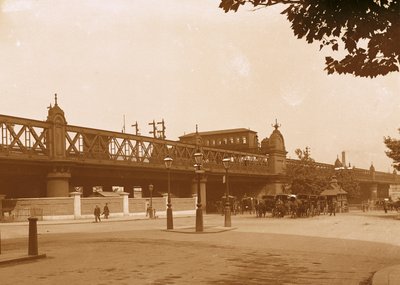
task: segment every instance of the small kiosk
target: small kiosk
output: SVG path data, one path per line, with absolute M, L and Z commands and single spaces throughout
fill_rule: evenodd
M 331 203 L 334 201 L 338 202 L 337 203 L 337 206 L 336 211 L 341 213 L 342 212 L 348 212 L 347 192 L 342 189 L 338 183 L 336 178 L 337 177 L 333 176 L 330 183 L 329 187 L 321 192 L 319 196 L 325 196 L 329 205 Z

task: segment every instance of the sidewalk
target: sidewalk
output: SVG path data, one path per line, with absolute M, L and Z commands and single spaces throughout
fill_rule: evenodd
M 78 219 L 65 219 L 43 220 L 38 220 L 37 223 L 39 225 L 57 225 L 74 224 L 91 223 L 95 223 L 94 217 L 83 217 Z M 143 220 L 148 220 L 165 219 L 166 217 L 165 215 L 161 215 L 156 218 L 151 219 L 143 214 L 143 215 L 116 216 L 111 216 L 107 219 L 101 217 L 101 222 L 118 222 L 122 221 Z M 6 222 L 0 223 L 0 229 L 2 225 L 4 226 L 24 226 L 30 223 L 27 221 L 21 221 L 17 222 Z M 179 215 L 174 214 L 176 218 L 181 217 L 189 217 L 194 215 L 188 214 Z
M 400 265 L 396 265 L 394 266 L 388 267 L 376 272 L 373 277 L 372 281 L 372 285 L 393 285 L 400 284 Z
M 98 224 L 99 228 L 105 229 L 104 226 L 114 224 L 118 222 L 147 221 L 151 224 L 157 223 L 157 221 L 165 220 L 165 215 L 161 215 L 156 218 L 151 219 L 147 216 L 143 215 L 130 215 L 128 216 L 112 216 L 107 219 L 101 219 L 101 222 L 95 223 L 93 216 L 92 218 L 85 217 L 77 219 L 48 220 L 42 221 L 37 221 L 38 235 L 46 234 L 50 232 L 55 233 L 70 232 L 82 230 L 86 224 Z M 29 223 L 28 221 L 24 222 L 14 222 L 0 223 L 0 239 L 5 240 L 16 238 L 28 238 L 28 229 Z M 174 218 L 185 218 L 194 217 L 190 214 L 183 214 L 174 216 Z M 52 230 L 49 230 L 50 226 Z
M 14 253 L 0 254 L 0 266 L 5 265 L 22 262 L 34 260 L 44 258 L 46 258 L 46 254 L 30 255 L 25 254 L 21 252 L 22 253 Z

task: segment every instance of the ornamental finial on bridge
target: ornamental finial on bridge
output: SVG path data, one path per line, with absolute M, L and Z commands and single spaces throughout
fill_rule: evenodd
M 281 125 L 282 124 L 278 124 L 277 119 L 275 119 L 275 125 L 272 125 L 272 127 L 273 127 L 277 130 Z
M 55 93 L 55 106 L 58 106 L 57 99 L 57 93 Z

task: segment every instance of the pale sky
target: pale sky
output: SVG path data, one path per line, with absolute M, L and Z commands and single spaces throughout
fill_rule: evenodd
M 2 0 L 0 12 L 0 77 L 1 114 L 42 120 L 46 119 L 48 105 L 53 101 L 54 93 L 58 93 L 59 105 L 64 110 L 68 124 L 114 131 L 121 131 L 125 114 L 127 132 L 134 132 L 130 125 L 137 121 L 142 135 L 150 136 L 148 122 L 166 120 L 166 139 L 177 140 L 180 135 L 194 131 L 197 123 L 200 131 L 205 131 L 245 127 L 258 132 L 260 140 L 271 134 L 275 118 L 280 123 L 289 157 L 295 158 L 294 149 L 310 147 L 312 157 L 320 162 L 331 163 L 346 150 L 346 160 L 357 167 L 368 169 L 372 161 L 378 171 L 392 171 L 391 161 L 384 153 L 383 137 L 388 135 L 398 137 L 400 102 L 400 72 L 373 80 L 340 75 L 328 76 L 324 70 L 324 57 L 332 53 L 327 50 L 319 51 L 319 44 L 311 45 L 294 37 L 289 23 L 280 13 L 280 7 L 255 11 L 248 9 L 226 14 L 218 6 L 218 0 L 20 0 Z

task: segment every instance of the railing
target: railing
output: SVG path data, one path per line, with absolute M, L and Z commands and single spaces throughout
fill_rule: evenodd
M 334 166 L 330 164 L 315 162 L 312 164 L 314 165 L 319 169 L 334 170 Z M 292 159 L 287 159 L 286 162 L 287 165 L 298 165 L 302 162 L 300 160 Z
M 49 153 L 46 144 L 46 136 L 49 124 L 45 122 L 2 115 L 0 115 L 0 155 L 26 155 L 47 158 Z
M 143 166 L 160 166 L 164 167 L 164 159 L 167 155 L 174 159 L 174 166 L 178 168 L 186 168 L 194 164 L 194 155 L 197 150 L 196 146 L 172 141 L 115 132 L 72 126 L 66 126 L 66 151 L 67 159 L 71 160 L 86 161 L 105 161 L 123 164 L 135 164 Z M 209 169 L 219 170 L 223 170 L 222 160 L 226 157 L 230 157 L 232 162 L 232 172 L 239 171 L 268 174 L 268 161 L 267 156 L 224 150 L 202 147 L 204 166 Z
M 400 183 L 400 178 L 395 174 L 376 171 L 372 172 L 369 170 L 357 168 L 350 168 L 346 171 L 352 171 L 354 174 L 357 181 L 362 182 L 373 182 L 373 181 L 381 183 Z M 324 169 L 334 171 L 334 165 L 322 163 L 315 162 L 316 167 L 320 169 Z M 302 162 L 299 160 L 291 159 L 287 159 L 286 164 L 289 165 L 297 165 Z
M 400 182 L 400 180 L 397 174 L 381 172 L 375 172 L 375 179 L 376 181 L 393 182 L 391 183 L 396 182 L 396 183 Z
M 65 139 L 66 149 L 66 161 L 79 161 L 89 163 L 101 163 L 134 164 L 141 166 L 164 167 L 164 158 L 168 155 L 174 159 L 174 166 L 178 168 L 192 167 L 194 163 L 194 154 L 197 150 L 195 145 L 182 144 L 178 142 L 109 131 L 66 125 Z M 51 160 L 47 138 L 52 124 L 47 122 L 3 115 L 0 115 L 0 156 L 7 156 L 15 158 Z M 232 158 L 231 172 L 237 172 L 263 174 L 268 174 L 268 163 L 267 156 L 202 147 L 202 151 L 204 155 L 204 167 L 216 171 L 223 171 L 222 160 L 226 157 Z

